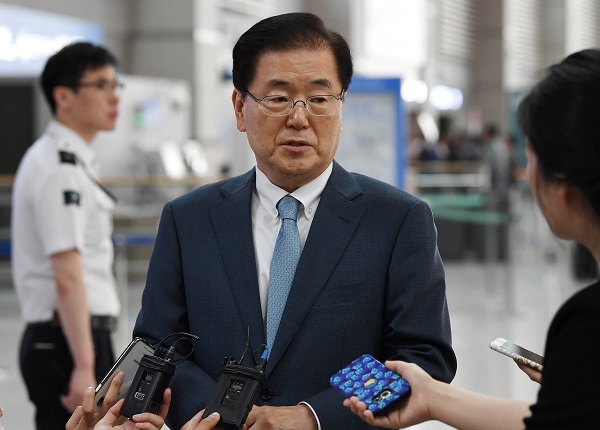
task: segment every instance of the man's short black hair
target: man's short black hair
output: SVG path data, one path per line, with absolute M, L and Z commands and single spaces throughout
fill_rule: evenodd
M 300 49 L 316 50 L 326 48 L 330 48 L 336 60 L 337 72 L 344 92 L 348 89 L 353 75 L 353 64 L 349 46 L 344 38 L 338 33 L 328 29 L 320 18 L 313 14 L 307 13 L 288 13 L 281 15 L 270 17 L 260 21 L 244 33 L 237 42 L 233 50 L 233 85 L 245 96 L 256 73 L 256 68 L 259 58 L 263 53 L 271 51 L 286 51 Z
M 45 66 L 40 79 L 43 93 L 54 115 L 56 112 L 56 103 L 53 96 L 54 89 L 58 86 L 65 86 L 76 90 L 82 77 L 87 70 L 94 70 L 108 65 L 117 66 L 117 59 L 104 47 L 86 42 L 77 42 L 66 46 L 49 58 Z

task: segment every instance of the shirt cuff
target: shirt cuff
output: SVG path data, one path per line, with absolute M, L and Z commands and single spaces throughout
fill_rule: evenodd
M 320 421 L 315 411 L 312 407 L 311 405 L 306 402 L 303 401 L 298 403 L 301 404 L 308 406 L 309 408 L 312 412 L 316 420 L 318 426 L 318 430 L 322 430 L 321 426 Z

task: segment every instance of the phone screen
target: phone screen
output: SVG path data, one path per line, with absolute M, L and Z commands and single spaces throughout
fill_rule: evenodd
M 119 390 L 117 400 L 123 398 L 126 394 L 135 376 L 141 360 L 144 355 L 153 355 L 155 351 L 153 347 L 140 338 L 135 338 L 118 358 L 113 366 L 96 388 L 95 393 L 95 411 L 98 412 L 103 403 L 113 377 L 118 370 L 125 372 L 125 378 Z
M 519 346 L 509 341 L 505 341 L 501 346 L 503 348 L 532 361 L 539 364 L 543 364 L 543 357 L 530 351 Z

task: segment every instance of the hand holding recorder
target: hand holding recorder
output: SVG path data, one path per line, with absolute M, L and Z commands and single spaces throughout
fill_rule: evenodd
M 125 372 L 117 371 L 111 381 L 108 388 L 99 412 L 94 412 L 94 389 L 91 387 L 86 390 L 82 406 L 78 406 L 66 425 L 66 430 L 132 430 L 141 428 L 136 423 L 145 423 L 144 428 L 148 430 L 157 430 L 161 429 L 168 411 L 171 399 L 171 392 L 169 388 L 165 390 L 161 406 L 157 414 L 145 413 L 137 415 L 126 421 L 120 414 L 120 410 L 123 403 L 123 399 L 117 400 L 119 392 L 125 378 Z
M 120 415 L 120 410 L 124 400 L 118 399 L 126 373 L 117 371 L 109 384 L 101 407 L 98 413 L 94 411 L 94 390 L 90 388 L 85 392 L 83 405 L 78 407 L 71 417 L 66 425 L 66 430 L 132 430 L 141 428 L 136 424 L 142 424 L 146 430 L 158 430 L 162 428 L 170 405 L 171 397 L 170 389 L 165 390 L 161 406 L 157 414 L 152 414 L 147 412 L 134 416 L 129 420 L 125 421 L 125 417 Z M 201 411 L 187 422 L 181 430 L 207 430 L 214 429 L 218 423 L 220 417 L 218 413 L 214 413 L 202 420 L 202 415 L 205 411 Z
M 98 385 L 95 390 L 95 397 L 94 404 L 95 412 L 101 412 L 101 407 L 105 414 L 106 409 L 103 406 L 112 381 L 117 373 L 123 373 L 123 379 L 118 386 L 113 403 L 125 397 L 132 383 L 138 369 L 140 363 L 144 355 L 154 355 L 155 349 L 141 338 L 134 338 L 118 358 L 113 366 L 107 374 Z

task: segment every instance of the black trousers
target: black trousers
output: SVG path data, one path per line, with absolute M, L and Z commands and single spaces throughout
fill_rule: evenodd
M 65 409 L 59 399 L 60 395 L 67 394 L 70 377 L 73 367 L 73 362 L 66 339 L 60 326 L 50 323 L 44 324 L 31 324 L 27 326 L 22 339 L 20 349 L 20 362 L 21 372 L 28 390 L 30 400 L 34 403 L 36 409 L 35 418 L 37 430 L 64 430 L 66 424 L 72 413 Z M 93 329 L 92 334 L 95 350 L 95 367 L 97 381 L 101 380 L 110 369 L 114 362 L 114 355 L 109 330 L 101 329 Z

